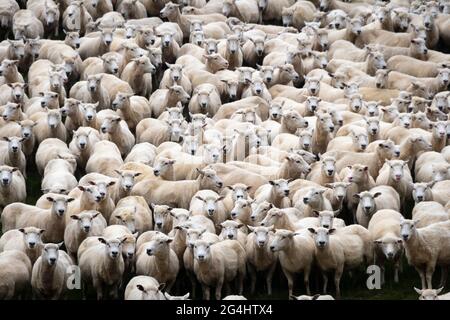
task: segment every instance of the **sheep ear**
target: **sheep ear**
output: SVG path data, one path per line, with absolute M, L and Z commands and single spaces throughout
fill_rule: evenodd
M 52 202 L 54 202 L 54 198 L 50 197 L 46 197 L 47 201 Z
M 445 287 L 440 287 L 442 288 L 436 289 L 436 294 L 440 294 L 444 288 Z
M 143 286 L 139 284 L 135 287 L 137 287 L 137 289 L 143 292 L 145 292 L 145 290 Z
M 317 294 L 313 296 L 312 299 L 313 300 L 317 300 L 320 296 L 320 294 Z
M 414 290 L 420 295 L 421 295 L 423 291 L 422 290 L 415 287 L 414 286 Z
M 332 228 L 328 230 L 328 234 L 332 234 L 337 230 L 334 228 Z
M 17 230 L 23 233 L 25 233 L 25 230 L 23 228 L 21 228 L 19 229 Z
M 320 214 L 320 212 L 316 210 L 314 210 L 312 211 L 315 216 L 318 217 Z
M 76 215 L 72 215 L 69 217 L 75 220 L 79 220 L 79 217 Z
M 334 216 L 337 217 L 340 213 L 341 212 L 338 208 L 337 210 L 333 211 Z
M 100 242 L 104 244 L 108 243 L 107 242 L 104 238 L 100 237 L 98 238 L 99 242 Z
M 255 227 L 248 225 L 247 228 L 252 232 L 256 231 L 255 230 Z
M 159 289 L 160 291 L 164 289 L 166 285 L 165 283 L 160 283 L 158 287 L 158 291 Z
M 60 249 L 64 243 L 64 242 L 64 241 L 57 244 Z
M 308 228 L 308 231 L 313 234 L 317 233 L 316 232 L 314 228 Z

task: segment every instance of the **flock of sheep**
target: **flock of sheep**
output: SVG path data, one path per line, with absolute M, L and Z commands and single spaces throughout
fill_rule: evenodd
M 401 281 L 402 259 L 418 272 L 421 282 L 420 299 L 450 299 L 449 294 L 441 295 L 450 263 L 450 91 L 450 54 L 442 53 L 450 48 L 450 1 L 398 0 L 387 1 L 289 0 L 181 0 L 177 3 L 166 0 L 0 0 L 0 113 L 0 200 L 2 235 L 0 239 L 0 298 L 62 299 L 68 296 L 73 268 L 79 268 L 83 298 L 95 291 L 97 299 L 175 299 L 200 298 L 196 290 L 201 286 L 204 299 L 221 299 L 223 287 L 231 299 L 245 299 L 242 294 L 253 294 L 258 283 L 272 295 L 272 276 L 283 273 L 285 298 L 326 299 L 340 298 L 340 280 L 352 268 L 364 274 L 365 267 L 375 264 L 381 267 L 381 282 Z M 27 176 L 34 169 L 40 174 L 42 195 L 34 205 L 27 204 Z M 436 268 L 441 269 L 441 283 L 431 281 Z M 393 280 L 383 275 L 387 265 L 394 270 Z M 301 273 L 304 285 L 294 287 L 294 278 Z M 316 285 L 310 288 L 312 274 L 322 275 Z

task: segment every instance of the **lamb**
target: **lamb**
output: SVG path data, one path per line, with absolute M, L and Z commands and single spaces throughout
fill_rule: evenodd
M 113 170 L 118 170 L 123 164 L 123 162 L 119 148 L 112 142 L 108 141 L 100 141 L 95 144 L 93 148 L 94 150 L 91 156 L 88 160 L 86 164 L 86 173 L 95 172 L 103 174 L 110 176 L 115 176 L 116 172 Z
M 210 299 L 210 286 L 216 286 L 215 297 L 219 301 L 221 297 L 222 285 L 236 279 L 238 284 L 238 293 L 242 295 L 243 287 L 243 282 L 246 272 L 245 260 L 246 258 L 245 251 L 237 240 L 225 240 L 212 245 L 204 240 L 196 240 L 193 245 L 194 265 L 194 272 L 198 280 L 202 285 L 203 293 L 203 297 L 206 301 Z
M 387 209 L 398 211 L 400 211 L 400 199 L 399 195 L 395 189 L 390 186 L 386 185 L 381 185 L 371 189 L 368 191 L 364 191 L 358 194 L 353 195 L 360 200 L 359 202 L 356 214 L 356 217 L 359 224 L 367 228 L 373 215 L 380 210 Z
M 403 242 L 400 236 L 400 232 L 399 225 L 403 217 L 398 211 L 387 209 L 383 209 L 375 213 L 372 217 L 368 225 L 368 230 L 374 243 L 375 257 L 375 263 L 381 266 L 382 274 L 382 283 L 384 283 L 385 266 L 386 260 L 394 262 L 394 282 L 398 283 L 399 279 L 399 271 L 403 254 Z
M 428 289 L 422 290 L 415 288 L 414 288 L 416 292 L 420 295 L 419 300 L 448 300 L 450 299 L 450 295 L 448 293 L 440 295 L 439 295 L 445 287 L 442 287 L 438 289 Z
M 48 195 L 47 200 L 51 203 L 51 207 L 47 209 L 41 209 L 41 208 L 21 203 L 13 203 L 5 207 L 2 213 L 1 219 L 2 223 L 2 231 L 3 233 L 9 230 L 32 226 L 46 230 L 48 231 L 42 235 L 42 240 L 45 242 L 58 242 L 62 241 L 65 227 L 65 222 L 64 215 L 67 210 L 67 204 L 76 199 L 63 195 L 59 195 L 54 197 Z
M 310 294 L 309 281 L 309 277 L 314 258 L 314 243 L 311 237 L 304 231 L 295 232 L 283 229 L 277 229 L 270 244 L 270 250 L 273 252 L 278 252 L 278 256 L 283 272 L 288 280 L 288 291 L 289 297 L 293 294 L 294 280 L 294 275 L 297 273 L 303 272 L 304 276 L 303 277 L 307 293 Z
M 1 181 L 0 186 L 0 208 L 3 208 L 8 205 L 15 202 L 24 202 L 27 196 L 26 189 L 25 180 L 23 176 L 20 172 L 18 168 L 15 168 L 3 165 L 4 166 L 0 166 L 0 177 Z
M 86 290 L 86 286 L 90 283 L 92 283 L 97 293 L 97 299 L 100 300 L 107 296 L 110 291 L 111 292 L 114 298 L 118 299 L 118 290 L 124 271 L 124 261 L 121 252 L 122 246 L 126 238 L 121 240 L 113 238 L 114 239 L 106 239 L 102 237 L 98 237 L 98 244 L 94 243 L 86 248 L 81 254 L 81 256 L 79 251 L 78 258 L 82 280 L 84 285 L 82 289 Z M 83 242 L 89 241 L 92 237 L 88 237 Z M 109 288 L 109 292 L 105 290 Z M 84 290 L 84 295 L 87 293 Z
M 358 225 L 352 225 L 340 229 L 336 233 L 336 229 L 312 228 L 308 229 L 314 238 L 315 246 L 315 256 L 320 269 L 324 272 L 334 269 L 334 280 L 336 288 L 336 297 L 340 299 L 340 281 L 344 268 L 349 269 L 353 269 L 369 261 L 372 257 L 372 245 L 369 231 L 363 227 Z M 324 282 L 324 294 L 326 294 L 328 276 L 323 272 Z
M 161 290 L 165 287 L 165 283 L 159 283 L 155 278 L 141 275 L 133 277 L 128 283 L 125 289 L 125 300 L 165 300 L 164 295 Z
M 272 280 L 279 254 L 270 250 L 270 244 L 273 238 L 270 232 L 274 227 L 267 227 L 259 226 L 257 227 L 247 226 L 251 232 L 247 236 L 245 249 L 247 260 L 247 266 L 251 281 L 250 289 L 253 294 L 255 291 L 257 272 L 265 271 L 265 277 L 268 295 L 272 295 Z
M 8 231 L 1 236 L 0 241 L 0 252 L 11 250 L 17 250 L 23 252 L 30 260 L 33 265 L 41 254 L 44 245 L 41 238 L 42 233 L 46 231 L 45 230 L 33 227 L 28 227 L 26 228 L 16 229 Z
M 24 253 L 17 250 L 8 250 L 0 254 L 0 276 L 1 286 L 0 299 L 9 300 L 23 296 L 27 293 L 31 278 L 32 266 L 29 259 Z
M 64 232 L 64 242 L 68 253 L 73 260 L 77 262 L 77 256 L 78 248 L 82 241 L 89 236 L 100 236 L 107 225 L 106 221 L 100 213 L 100 212 L 93 210 L 85 210 L 78 214 L 70 216 L 71 220 L 67 225 Z
M 56 300 L 61 298 L 66 294 L 68 279 L 70 273 L 67 272 L 74 263 L 67 253 L 59 249 L 62 244 L 46 243 L 43 248 L 42 253 L 33 266 L 31 281 L 31 285 L 33 290 L 33 294 L 36 298 Z
M 136 273 L 139 275 L 147 275 L 153 277 L 162 283 L 166 283 L 166 289 L 169 293 L 176 279 L 179 269 L 179 264 L 177 256 L 174 251 L 170 247 L 169 245 L 174 239 L 163 234 L 157 234 L 152 240 L 141 245 L 138 250 L 136 264 Z
M 134 196 L 129 196 L 127 197 L 121 198 L 117 204 L 115 209 L 111 215 L 110 220 L 110 224 L 116 224 L 125 225 L 133 234 L 137 232 L 140 234 L 152 229 L 153 225 L 153 220 L 152 213 L 148 205 L 142 197 Z
M 403 241 L 405 249 L 405 253 L 409 264 L 415 267 L 421 278 L 422 284 L 422 289 L 432 289 L 432 277 L 436 266 L 442 266 L 446 267 L 449 263 L 449 249 L 447 245 L 449 242 L 449 235 L 450 221 L 438 222 L 422 228 L 416 228 L 417 221 L 404 219 L 400 223 L 401 231 L 400 231 Z

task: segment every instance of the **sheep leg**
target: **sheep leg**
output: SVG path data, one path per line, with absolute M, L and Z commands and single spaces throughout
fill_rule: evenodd
M 210 300 L 210 288 L 206 285 L 202 284 L 203 295 L 203 299 L 206 300 Z
M 269 270 L 267 274 L 266 281 L 268 293 L 268 295 L 272 295 L 272 281 L 273 275 L 275 271 L 276 267 L 276 263 L 274 263 Z
M 430 265 L 426 267 L 425 274 L 426 278 L 426 282 L 428 286 L 428 289 L 432 289 L 432 278 L 434 271 L 435 268 L 434 265 Z
M 311 268 L 305 268 L 304 273 L 304 282 L 306 289 L 307 295 L 311 295 L 309 283 L 310 269 Z
M 418 272 L 421 279 L 422 290 L 426 289 L 427 285 L 426 284 L 425 275 L 424 271 L 419 268 L 416 267 L 416 271 Z
M 445 287 L 447 281 L 448 273 L 448 268 L 443 266 L 442 268 L 441 266 L 441 278 L 439 287 Z
M 343 272 L 343 270 L 341 269 L 336 269 L 334 277 L 334 279 L 336 290 L 336 298 L 339 299 L 340 299 L 341 295 L 340 288 L 340 280 L 342 276 Z
M 327 292 L 328 276 L 325 271 L 322 274 L 324 284 L 323 282 L 323 294 L 326 294 Z
M 221 294 L 223 283 L 223 279 L 220 279 L 217 283 L 216 287 L 215 296 L 216 300 L 220 300 L 221 298 Z
M 251 294 L 254 294 L 255 290 L 256 283 L 256 279 L 257 275 L 254 267 L 250 264 L 248 264 L 248 269 L 250 276 L 251 283 L 250 288 L 251 288 L 250 290 Z
M 394 282 L 397 283 L 399 282 L 399 272 L 401 261 L 400 261 L 401 259 L 400 258 L 396 260 L 394 264 Z
M 293 294 L 294 281 L 294 277 L 293 274 L 286 270 L 283 270 L 286 277 L 288 281 L 288 292 L 290 298 Z
M 175 281 L 173 280 L 169 282 L 167 282 L 166 286 L 166 290 L 169 294 L 171 292 L 172 286 L 173 286 Z
M 103 300 L 103 285 L 97 280 L 93 279 L 93 285 L 95 289 L 96 287 L 97 296 L 97 300 Z
M 188 276 L 190 280 L 191 284 L 191 290 L 192 298 L 195 298 L 196 294 L 196 279 L 192 272 L 188 272 Z

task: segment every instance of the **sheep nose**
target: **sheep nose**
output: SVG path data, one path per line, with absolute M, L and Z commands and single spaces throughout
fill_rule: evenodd
M 338 123 L 340 125 L 344 124 L 343 123 L 343 120 L 339 120 Z
M 231 239 L 233 239 L 233 235 L 232 234 L 228 234 L 228 238 Z
M 44 107 L 45 107 L 46 103 L 45 101 L 41 101 L 41 106 Z
M 256 217 L 254 216 L 252 216 L 250 217 L 252 221 L 255 221 L 256 219 Z
M 53 257 L 49 259 L 51 265 L 55 264 L 56 260 L 56 258 L 53 258 Z
M 264 246 L 265 242 L 263 241 L 258 241 L 259 246 L 262 246 L 260 247 Z
M 405 240 L 409 239 L 408 238 L 408 235 L 406 234 L 402 234 L 402 238 Z
M 9 179 L 4 179 L 2 180 L 3 184 L 3 185 L 7 185 L 9 183 Z
M 90 231 L 90 227 L 89 226 L 85 226 L 84 229 L 85 232 L 89 232 Z
M 331 176 L 333 174 L 334 170 L 328 170 L 328 174 Z
M 80 46 L 80 44 L 78 43 L 74 46 L 77 48 L 81 47 Z
M 316 89 L 311 89 L 311 92 L 314 94 L 316 91 Z
M 101 201 L 102 197 L 100 196 L 96 196 L 96 201 L 99 202 Z
M 366 206 L 364 207 L 366 211 L 368 211 L 372 208 L 370 206 Z
M 106 43 L 108 45 L 110 45 L 112 41 L 111 40 L 107 40 Z
M 275 246 L 270 246 L 270 250 L 273 251 L 275 250 Z
M 86 145 L 85 143 L 81 143 L 79 144 L 81 149 L 84 149 Z
M 359 35 L 360 33 L 361 35 L 361 30 L 358 30 L 356 33 Z
M 158 222 L 156 223 L 158 228 L 161 228 L 162 226 L 162 222 Z
M 126 190 L 131 190 L 132 189 L 132 185 L 125 185 Z
M 365 150 L 367 146 L 368 145 L 362 144 L 361 147 L 362 150 Z
M 289 190 L 285 190 L 284 192 L 285 196 L 288 196 L 289 194 Z
M 113 71 L 115 73 L 119 72 L 118 71 L 118 68 L 114 68 Z
M 116 251 L 112 251 L 111 254 L 113 258 L 114 256 L 114 258 L 118 256 L 118 252 Z
M 15 95 L 16 99 L 20 99 L 21 97 L 21 95 L 19 94 L 17 94 Z
M 206 107 L 208 105 L 205 103 L 200 104 L 203 106 L 201 107 Z
M 106 133 L 107 131 L 106 127 L 102 127 L 101 129 L 102 133 Z
M 329 225 L 327 224 L 323 224 L 323 227 L 327 229 L 329 228 Z
M 334 131 L 334 126 L 330 126 L 329 128 L 331 133 L 332 132 Z
M 160 172 L 159 170 L 154 170 L 153 172 L 155 176 L 159 176 Z
M 151 256 L 153 253 L 152 249 L 147 249 L 146 251 L 148 256 L 149 254 Z
M 134 253 L 132 252 L 128 252 L 127 255 L 128 258 L 132 258 L 134 255 Z
M 305 198 L 307 197 L 303 198 L 303 202 L 306 204 L 308 204 L 309 200 L 309 198 Z
M 174 80 L 177 81 L 179 80 L 179 76 L 174 76 Z
M 423 201 L 423 196 L 417 196 L 417 198 L 419 201 Z
M 36 243 L 34 242 L 29 242 L 29 245 L 32 249 L 34 247 Z
M 319 241 L 319 244 L 322 248 L 325 244 L 325 242 L 323 241 Z
M 325 7 L 323 6 L 321 6 L 319 7 L 320 11 L 324 11 L 325 9 Z
M 63 209 L 59 209 L 58 212 L 60 215 L 64 214 L 65 210 Z
M 218 185 L 220 188 L 224 185 L 223 184 L 222 182 L 219 182 Z
M 95 91 L 95 87 L 94 86 L 90 86 L 90 91 Z
M 272 80 L 272 78 L 271 77 L 267 77 L 266 80 L 269 84 Z
M 105 197 L 106 193 L 104 192 L 100 192 L 100 195 L 101 197 Z
M 198 255 L 198 259 L 201 261 L 205 260 L 204 259 L 204 255 Z
M 400 152 L 398 151 L 396 151 L 395 154 L 397 157 L 400 156 Z
M 310 145 L 307 143 L 305 143 L 304 146 L 307 150 L 308 149 Z
M 340 24 L 339 23 L 335 23 L 335 28 L 338 29 L 340 28 Z M 321 10 L 322 10 L 322 9 L 321 8 Z
M 209 209 L 208 212 L 210 215 L 213 215 L 215 210 L 213 209 Z
M 89 121 L 92 120 L 93 116 L 90 115 L 88 116 L 87 117 Z
M 24 133 L 23 135 L 24 137 L 28 137 L 31 135 L 28 133 Z
M 394 255 L 391 251 L 390 253 L 389 251 L 388 256 L 390 259 L 393 258 Z

